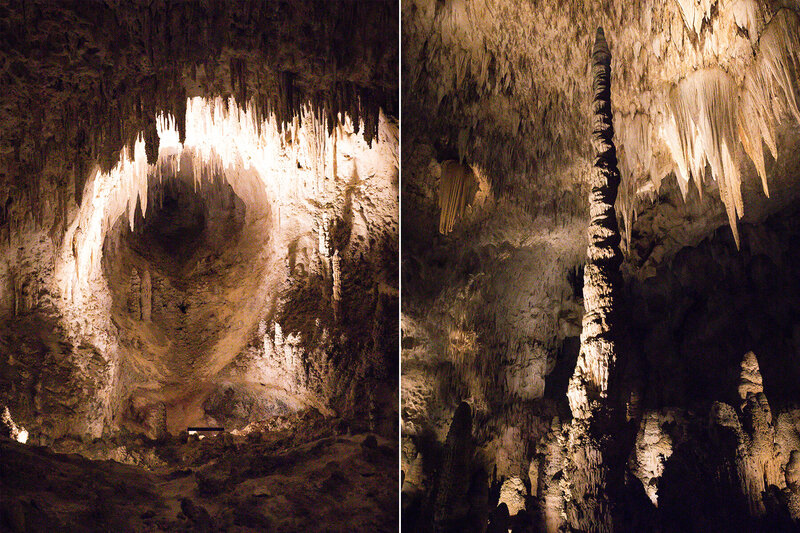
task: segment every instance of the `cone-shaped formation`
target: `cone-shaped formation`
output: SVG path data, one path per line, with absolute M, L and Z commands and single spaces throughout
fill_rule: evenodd
M 598 28 L 592 57 L 593 103 L 592 145 L 597 154 L 591 176 L 589 241 L 583 291 L 585 312 L 583 319 L 580 350 L 575 370 L 568 387 L 568 400 L 574 419 L 568 430 L 566 475 L 571 484 L 570 495 L 565 494 L 567 523 L 575 530 L 615 531 L 613 500 L 612 465 L 609 459 L 610 445 L 607 425 L 609 380 L 617 358 L 615 332 L 616 308 L 621 279 L 619 268 L 621 263 L 620 238 L 614 206 L 620 181 L 614 144 L 610 94 L 611 72 L 611 57 L 602 28 Z
M 756 356 L 753 352 L 747 352 L 743 358 L 741 365 L 740 381 L 738 391 L 742 399 L 742 408 L 741 423 L 735 428 L 738 440 L 737 465 L 742 491 L 748 500 L 749 510 L 752 515 L 763 515 L 769 502 L 765 492 L 768 487 L 785 488 L 786 483 L 782 468 L 772 411 L 763 390 L 763 382 Z
M 439 531 L 451 531 L 455 524 L 453 520 L 459 517 L 457 511 L 460 500 L 464 498 L 469 482 L 470 469 L 469 464 L 473 454 L 472 433 L 472 418 L 471 407 L 466 402 L 462 402 L 456 410 L 446 439 L 443 459 L 434 498 L 434 530 Z
M 744 215 L 744 203 L 742 195 L 742 175 L 735 154 L 740 141 L 760 177 L 764 194 L 769 197 L 769 190 L 763 144 L 767 145 L 773 158 L 778 158 L 776 127 L 786 115 L 800 122 L 798 73 L 800 68 L 800 20 L 795 12 L 783 8 L 766 25 L 758 41 L 753 43 L 754 60 L 748 67 L 741 82 L 737 83 L 734 74 L 716 66 L 699 69 L 679 81 L 670 91 L 667 108 L 667 119 L 659 133 L 669 150 L 682 194 L 685 199 L 692 179 L 701 197 L 707 175 L 717 182 L 720 197 L 726 208 L 729 223 L 738 247 L 739 239 L 737 223 Z M 657 129 L 650 118 L 653 130 L 645 134 L 636 120 L 626 121 L 623 127 L 634 129 L 622 135 L 626 164 L 626 178 L 632 181 L 620 205 L 626 225 L 626 239 L 630 241 L 629 226 L 635 214 L 636 182 L 649 175 L 654 181 L 673 169 L 655 165 L 649 138 Z M 697 13 L 690 15 L 684 10 L 687 26 L 698 31 L 701 18 Z M 753 13 L 741 13 L 742 24 L 749 27 L 757 26 Z M 651 160 L 641 165 L 639 152 L 645 153 Z M 708 165 L 710 176 L 705 172 Z
M 593 63 L 592 69 L 594 98 L 592 104 L 594 113 L 592 143 L 597 155 L 590 179 L 590 223 L 588 232 L 589 242 L 585 269 L 583 294 L 585 311 L 581 336 L 581 348 L 576 368 L 568 389 L 568 397 L 571 411 L 575 418 L 586 418 L 590 416 L 593 402 L 601 401 L 607 397 L 609 376 L 614 364 L 616 355 L 613 332 L 616 316 L 614 307 L 621 280 L 619 269 L 622 259 L 619 247 L 620 237 L 614 205 L 620 180 L 614 143 L 610 93 L 611 73 L 610 66 L 611 56 L 601 28 L 599 27 L 592 57 Z

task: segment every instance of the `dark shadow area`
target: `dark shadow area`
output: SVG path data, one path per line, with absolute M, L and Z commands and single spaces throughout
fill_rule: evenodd
M 697 246 L 680 250 L 669 264 L 660 268 L 657 275 L 643 281 L 631 280 L 626 285 L 626 299 L 631 305 L 630 337 L 644 367 L 642 375 L 646 376 L 644 407 L 653 410 L 664 406 L 687 407 L 721 401 L 734 405 L 739 401 L 737 390 L 741 362 L 745 353 L 752 350 L 757 356 L 764 382 L 765 392 L 774 410 L 798 400 L 800 396 L 800 272 L 800 250 L 794 245 L 800 236 L 800 210 L 795 206 L 769 218 L 760 226 L 741 225 L 742 249 L 737 251 L 728 227 L 720 228 Z

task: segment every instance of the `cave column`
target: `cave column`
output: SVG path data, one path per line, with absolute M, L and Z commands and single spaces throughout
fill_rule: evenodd
M 598 28 L 592 56 L 593 93 L 591 142 L 596 155 L 589 181 L 590 224 L 588 230 L 589 241 L 584 276 L 584 312 L 579 356 L 567 393 L 573 420 L 568 427 L 567 449 L 568 473 L 571 479 L 570 494 L 565 494 L 567 505 L 567 520 L 573 528 L 584 531 L 611 531 L 615 529 L 612 504 L 614 489 L 613 447 L 611 441 L 614 431 L 609 394 L 609 379 L 613 374 L 617 357 L 617 320 L 621 279 L 620 268 L 622 257 L 619 246 L 620 235 L 614 206 L 620 179 L 614 142 L 610 94 L 611 74 L 611 57 L 602 28 Z

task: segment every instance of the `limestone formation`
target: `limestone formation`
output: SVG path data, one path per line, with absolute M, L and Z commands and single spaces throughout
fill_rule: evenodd
M 433 522 L 435 531 L 450 531 L 456 528 L 464 526 L 467 515 L 467 508 L 465 498 L 469 487 L 471 463 L 474 446 L 472 440 L 472 419 L 471 406 L 463 401 L 455 411 L 446 439 L 442 460 L 434 491 L 433 508 Z
M 597 155 L 590 180 L 589 209 L 590 213 L 589 240 L 584 276 L 583 294 L 585 311 L 581 336 L 581 348 L 575 373 L 570 381 L 568 395 L 571 410 L 575 418 L 584 419 L 590 416 L 595 405 L 607 398 L 610 377 L 616 363 L 615 327 L 618 313 L 617 309 L 621 279 L 619 268 L 622 258 L 619 248 L 620 238 L 614 205 L 620 180 L 613 138 L 613 122 L 610 93 L 611 77 L 611 57 L 602 28 L 598 28 L 592 58 L 592 68 L 594 99 L 591 105 L 594 111 L 592 143 Z
M 76 528 L 127 531 L 231 530 L 396 529 L 393 448 L 397 407 L 396 346 L 399 270 L 399 101 L 398 2 L 296 1 L 269 5 L 259 1 L 60 2 L 35 0 L 0 5 L 0 377 L 0 407 L 7 406 L 9 433 L 31 449 L 2 447 L 0 530 L 42 531 Z M 293 486 L 317 502 L 313 511 L 285 490 L 280 517 L 266 507 L 269 496 L 257 492 L 292 470 Z M 293 429 L 276 429 L 286 418 L 314 412 L 320 416 Z M 267 430 L 232 436 L 254 424 L 284 435 L 262 448 Z M 358 435 L 370 427 L 374 444 L 363 452 Z M 333 493 L 358 495 L 324 503 L 316 496 Z M 239 495 L 220 505 L 215 497 L 237 487 Z M 82 455 L 107 464 L 54 456 L 53 452 Z
M 620 526 L 614 524 L 612 495 L 614 480 L 621 473 L 612 471 L 610 434 L 602 434 L 613 430 L 607 419 L 613 407 L 608 400 L 609 382 L 613 378 L 617 359 L 618 325 L 621 253 L 619 249 L 620 238 L 614 206 L 620 179 L 613 139 L 613 123 L 610 94 L 611 74 L 611 57 L 602 28 L 598 28 L 592 56 L 592 69 L 594 98 L 592 105 L 594 112 L 592 143 L 597 155 L 591 176 L 589 242 L 585 267 L 583 292 L 585 309 L 578 360 L 566 394 L 574 420 L 568 430 L 568 466 L 567 520 L 572 528 L 598 531 L 613 531 Z
M 758 395 L 764 392 L 762 377 L 759 368 L 757 359 L 754 353 L 751 351 L 746 353 L 742 359 L 740 377 L 738 388 L 738 393 L 742 401 L 742 409 L 747 404 L 748 398 L 751 394 Z
M 504 481 L 500 489 L 500 493 L 499 502 L 506 505 L 509 516 L 514 516 L 525 509 L 525 500 L 527 496 L 527 489 L 521 479 L 514 477 Z
M 474 196 L 477 188 L 477 183 L 473 171 L 468 165 L 454 161 L 450 160 L 441 163 L 441 174 L 439 184 L 439 206 L 440 210 L 439 225 L 439 233 L 446 234 L 451 232 L 455 224 L 461 217 Z
M 743 357 L 739 393 L 743 400 L 738 463 L 742 489 L 748 500 L 751 514 L 760 516 L 766 512 L 765 499 L 769 487 L 774 486 L 780 489 L 786 487 L 786 480 L 783 474 L 771 408 L 763 391 L 762 379 L 755 354 L 749 352 Z
M 635 447 L 630 460 L 632 471 L 641 482 L 645 492 L 654 505 L 658 507 L 658 485 L 667 463 L 671 456 L 677 444 L 674 440 L 673 435 L 665 429 L 668 425 L 673 425 L 680 420 L 675 413 L 669 411 L 663 412 L 648 411 L 641 419 L 639 430 L 636 437 Z

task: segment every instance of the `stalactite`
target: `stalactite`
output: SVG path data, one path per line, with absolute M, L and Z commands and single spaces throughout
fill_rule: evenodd
M 617 207 L 622 219 L 624 227 L 623 241 L 626 251 L 630 249 L 632 228 L 642 203 L 655 198 L 657 187 L 647 179 L 657 179 L 661 174 L 661 169 L 657 168 L 652 137 L 651 124 L 652 116 L 637 111 L 633 116 L 621 114 L 615 115 L 615 132 L 617 136 L 619 165 L 622 181 L 618 192 Z
M 439 186 L 439 205 L 440 209 L 439 228 L 440 233 L 447 234 L 451 232 L 455 224 L 463 215 L 466 208 L 474 197 L 477 187 L 477 181 L 472 170 L 469 166 L 453 161 L 444 161 L 441 166 L 441 174 Z
M 775 127 L 780 121 L 782 114 L 791 114 L 800 124 L 800 111 L 798 103 L 800 64 L 800 19 L 792 11 L 785 9 L 778 12 L 766 27 L 758 42 L 758 49 L 755 60 L 745 77 L 742 91 L 739 99 L 738 120 L 739 131 L 745 151 L 753 162 L 761 179 L 765 195 L 769 194 L 762 142 L 767 144 L 774 159 L 778 157 L 776 141 Z
M 148 164 L 152 165 L 156 163 L 158 159 L 160 141 L 156 126 L 156 119 L 154 116 L 151 121 L 149 121 L 143 135 L 145 143 L 145 151 Z M 135 144 L 134 144 L 130 153 L 130 156 L 133 156 L 135 152 Z
M 674 169 L 682 193 L 685 199 L 692 180 L 702 198 L 705 178 L 710 177 L 717 182 L 720 198 L 725 205 L 729 223 L 738 247 L 739 241 L 737 222 L 745 213 L 741 189 L 742 178 L 735 155 L 739 141 L 753 163 L 760 178 L 764 195 L 770 197 L 763 144 L 766 144 L 774 159 L 778 158 L 776 128 L 787 115 L 800 123 L 800 18 L 792 9 L 781 8 L 764 27 L 763 8 L 751 0 L 738 0 L 731 7 L 736 25 L 747 30 L 756 56 L 744 72 L 743 81 L 738 85 L 730 74 L 717 67 L 709 67 L 695 71 L 678 82 L 669 94 L 666 123 L 652 126 L 658 130 L 674 161 L 674 168 L 643 167 L 644 175 L 635 173 L 638 154 L 647 154 L 645 138 L 626 130 L 631 126 L 637 133 L 641 131 L 637 123 L 626 120 L 620 126 L 620 158 L 623 174 L 629 182 L 620 192 L 620 205 L 627 235 L 642 195 L 653 194 L 663 176 Z M 688 2 L 680 2 L 687 25 L 694 31 L 700 27 L 709 7 Z M 648 175 L 654 188 L 640 186 Z M 706 175 L 706 164 L 710 167 L 710 176 Z
M 737 87 L 731 76 L 717 67 L 700 70 L 685 78 L 672 91 L 669 99 L 672 115 L 666 139 L 676 162 L 679 183 L 685 196 L 688 184 L 693 177 L 701 195 L 706 163 L 710 166 L 712 174 L 718 183 L 720 197 L 726 207 L 729 222 L 738 247 L 739 241 L 737 221 L 745 213 L 741 190 L 741 176 L 735 160 L 735 148 L 738 143 L 736 117 Z
M 609 386 L 617 361 L 617 310 L 621 281 L 620 266 L 622 258 L 619 248 L 620 238 L 614 205 L 620 180 L 614 143 L 610 93 L 611 75 L 611 57 L 602 28 L 598 28 L 592 56 L 593 94 L 592 145 L 597 155 L 590 178 L 590 221 L 588 233 L 589 241 L 584 277 L 584 314 L 579 355 L 574 373 L 569 383 L 567 394 L 573 420 L 568 429 L 567 449 L 569 493 L 565 495 L 567 521 L 575 530 L 610 531 L 615 530 L 615 513 L 613 496 L 617 474 L 610 459 L 612 426 L 610 420 L 612 409 L 608 398 Z
M 684 21 L 688 29 L 698 35 L 700 34 L 703 22 L 710 19 L 712 7 L 715 3 L 711 0 L 677 0 Z

